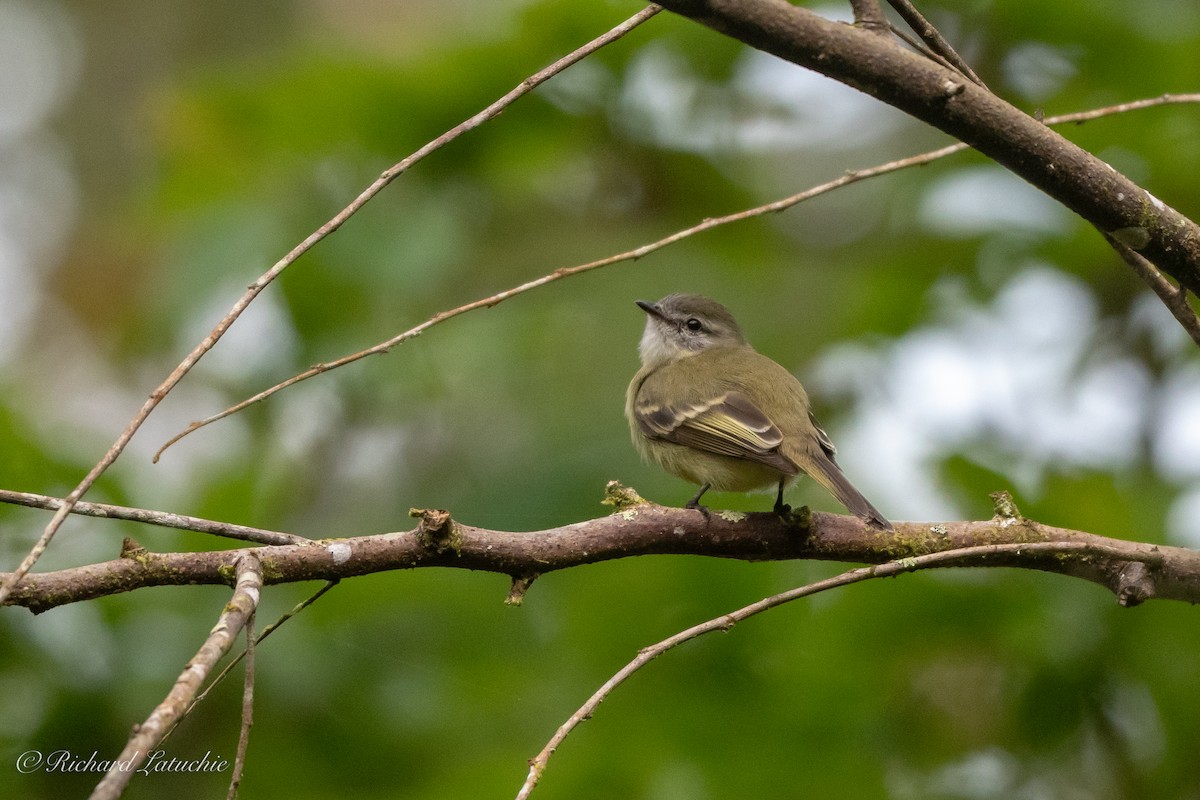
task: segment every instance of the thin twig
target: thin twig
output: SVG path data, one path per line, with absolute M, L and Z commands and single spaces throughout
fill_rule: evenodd
M 245 655 L 245 673 L 241 724 L 238 743 L 228 792 L 226 800 L 235 800 L 244 771 L 250 729 L 253 723 L 253 705 L 255 670 L 255 641 L 254 630 L 255 612 L 252 611 L 247 621 L 245 631 L 246 644 Z
M 161 401 L 216 343 L 256 297 L 283 271 L 319 242 L 332 233 L 376 195 L 414 164 L 453 140 L 497 116 L 512 103 L 563 70 L 624 35 L 659 12 L 662 8 L 651 5 L 611 30 L 524 80 L 516 87 L 486 108 L 425 145 L 384 172 L 345 208 L 311 234 L 251 284 L 226 315 L 151 394 L 104 456 L 66 497 L 34 545 L 18 567 L 0 586 L 0 605 L 8 596 L 14 587 L 37 562 L 74 506 L 124 450 L 131 438 Z
M 248 657 L 249 647 L 232 658 L 225 666 L 191 702 L 163 737 L 164 742 L 178 726 L 227 676 L 242 660 Z M 293 617 L 314 603 L 340 582 L 336 579 L 328 581 L 316 592 L 295 606 L 261 631 L 254 640 L 254 646 L 261 644 L 268 636 Z
M 1200 319 L 1188 300 L 1186 287 L 1173 285 L 1155 266 L 1125 243 L 1109 233 L 1101 231 L 1105 239 L 1142 280 L 1151 288 L 1196 344 L 1200 345 Z
M 213 667 L 228 651 L 257 606 L 263 581 L 262 567 L 254 551 L 245 551 L 238 560 L 236 585 L 233 596 L 220 615 L 217 622 L 195 656 L 190 659 L 167 696 L 141 725 L 137 726 L 122 752 L 91 794 L 91 800 L 114 800 L 120 796 L 135 773 L 155 749 L 194 696 Z
M 592 716 L 598 707 L 618 686 L 651 661 L 666 652 L 686 642 L 713 631 L 727 631 L 741 621 L 789 602 L 828 590 L 874 578 L 895 576 L 925 568 L 952 564 L 965 565 L 979 563 L 998 555 L 1029 552 L 1057 553 L 1064 552 L 1095 552 L 1095 544 L 1069 542 L 1042 542 L 1026 544 L 1000 544 L 962 548 L 897 560 L 874 566 L 862 567 L 763 599 L 732 612 L 696 625 L 639 651 L 636 657 L 605 682 L 554 734 L 543 749 L 531 760 L 529 773 L 517 796 L 517 800 L 527 800 L 546 769 L 549 759 L 566 738 L 578 725 Z
M 303 544 L 312 540 L 298 535 L 209 520 L 180 514 L 82 501 L 78 501 L 70 511 L 74 514 L 102 518 L 123 520 L 210 534 L 242 541 L 246 541 L 269 545 L 284 544 Z M 0 502 L 48 510 L 60 509 L 65 500 L 44 495 L 0 489 Z
M 1200 93 L 1166 93 L 1156 97 L 1137 100 L 1093 110 L 1071 113 L 1048 118 L 1043 122 L 1048 125 L 1070 123 L 1081 124 L 1085 122 L 1103 117 L 1164 105 L 1200 103 Z
M 699 233 L 730 223 L 781 211 L 809 199 L 855 182 L 908 167 L 924 164 L 967 148 L 959 144 L 867 169 L 849 172 L 836 179 L 783 199 L 750 209 L 719 217 L 706 219 L 700 223 L 634 249 L 575 266 L 559 268 L 548 274 L 498 293 L 437 314 L 416 326 L 374 346 L 328 362 L 320 363 L 218 413 L 192 423 L 165 443 L 154 456 L 156 460 L 168 448 L 193 432 L 233 414 L 301 381 L 371 356 L 385 353 L 434 326 L 465 313 L 482 308 L 489 308 L 513 297 L 568 277 L 625 261 L 635 261 L 667 246 Z
M 889 0 L 890 4 L 911 28 L 930 48 L 934 53 L 942 57 L 963 75 L 981 87 L 987 89 L 986 85 L 934 26 L 907 0 Z
M 889 28 L 892 34 L 901 40 L 916 52 L 940 64 L 950 70 L 955 70 L 954 66 L 942 56 L 931 50 L 918 40 L 905 31 L 894 25 L 889 24 Z
M 853 183 L 915 166 L 921 166 L 968 149 L 969 145 L 960 142 L 935 150 L 864 169 L 849 171 L 839 178 L 776 201 L 724 216 L 707 219 L 698 224 L 637 248 L 579 265 L 559 268 L 548 274 L 504 291 L 434 315 L 418 325 L 374 346 L 327 362 L 319 363 L 220 412 L 192 423 L 161 446 L 153 458 L 156 462 L 164 451 L 191 433 L 238 412 L 269 397 L 277 392 L 310 378 L 368 357 L 385 353 L 440 323 L 474 310 L 492 307 L 510 298 L 568 277 L 626 261 L 635 261 L 658 250 L 692 236 L 727 224 L 783 211 L 802 202 Z M 1166 95 L 1095 110 L 1059 115 L 1042 120 L 1047 125 L 1082 122 L 1113 114 L 1167 104 L 1200 102 L 1200 94 L 1192 95 Z
M 477 114 L 426 145 L 385 172 L 346 209 L 334 218 L 338 225 L 395 178 L 418 161 L 460 135 L 499 115 L 507 106 L 545 81 L 604 46 L 621 37 L 662 10 L 658 5 L 650 5 L 623 23 L 527 79 L 501 98 Z M 419 334 L 419 329 L 409 335 L 402 335 L 369 351 L 326 364 L 319 364 L 304 373 L 266 391 L 223 413 L 192 424 L 161 446 L 151 460 L 156 463 L 167 448 L 195 430 L 256 402 L 282 388 L 370 354 L 385 351 L 395 344 Z

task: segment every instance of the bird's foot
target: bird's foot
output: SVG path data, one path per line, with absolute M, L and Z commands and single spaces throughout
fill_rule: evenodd
M 798 531 L 806 531 L 810 529 L 812 524 L 812 513 L 809 507 L 805 505 L 794 508 L 786 504 L 777 504 L 774 508 L 774 512 L 783 524 L 790 529 Z
M 702 514 L 706 521 L 706 522 L 710 520 L 710 510 L 705 506 L 699 503 L 698 499 L 694 499 L 685 504 L 685 508 L 698 511 Z
M 697 493 L 685 504 L 685 508 L 699 511 L 704 516 L 706 523 L 709 521 L 710 517 L 708 508 L 700 504 L 700 499 L 711 487 L 711 483 L 704 483 Z

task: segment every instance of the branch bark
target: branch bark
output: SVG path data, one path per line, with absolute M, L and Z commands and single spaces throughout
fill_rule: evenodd
M 1139 241 L 1138 252 L 1196 294 L 1200 294 L 1200 227 L 1109 166 L 979 85 L 888 40 L 849 25 L 834 22 L 782 0 L 664 0 L 662 6 L 749 45 L 845 83 L 942 130 L 982 152 L 1117 239 Z
M 785 521 L 772 513 L 712 512 L 708 519 L 696 511 L 661 507 L 613 483 L 607 500 L 620 508 L 610 516 L 536 532 L 495 531 L 457 523 L 444 511 L 416 511 L 422 522 L 410 531 L 256 548 L 267 584 L 336 579 L 390 570 L 429 567 L 451 567 L 500 573 L 526 584 L 542 574 L 585 564 L 639 555 L 686 554 L 756 561 L 809 559 L 876 564 L 949 550 L 984 545 L 1059 542 L 1080 546 L 1072 552 L 982 552 L 945 566 L 999 566 L 1043 570 L 1092 581 L 1112 591 L 1124 606 L 1155 598 L 1200 602 L 1200 551 L 1128 541 L 1045 525 L 1001 509 L 993 520 L 937 523 L 898 523 L 894 534 L 883 534 L 848 516 L 818 512 L 795 514 Z M 154 553 L 128 546 L 119 558 L 107 562 L 26 576 L 14 589 L 7 604 L 25 606 L 36 613 L 67 604 L 151 586 L 191 584 L 232 585 L 243 549 L 192 553 Z

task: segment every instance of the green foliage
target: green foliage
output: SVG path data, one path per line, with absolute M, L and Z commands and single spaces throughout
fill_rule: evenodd
M 525 531 L 599 516 L 604 483 L 617 478 L 658 502 L 681 505 L 694 490 L 637 462 L 620 409 L 643 319 L 631 301 L 683 290 L 707 293 L 730 305 L 757 346 L 802 376 L 854 482 L 893 518 L 987 517 L 989 492 L 1008 487 L 1027 517 L 1122 538 L 1195 544 L 1200 524 L 1178 515 L 1200 472 L 1166 459 L 1165 390 L 1195 362 L 1195 351 L 1089 226 L 1006 184 L 974 153 L 856 185 L 778 215 L 720 228 L 633 262 L 574 277 L 442 324 L 391 352 L 312 379 L 182 441 L 151 468 L 147 456 L 175 431 L 310 366 L 383 341 L 441 311 L 880 162 L 944 144 L 944 138 L 820 79 L 795 77 L 742 47 L 665 13 L 416 166 L 287 272 L 173 394 L 93 496 L 316 537 L 410 529 L 409 507 L 447 508 L 463 523 Z M 79 480 L 157 383 L 252 281 L 392 164 L 636 8 L 609 4 L 435 5 L 272 4 L 270 12 L 218 3 L 219 25 L 143 2 L 122 6 L 123 25 L 72 6 L 67 13 L 90 62 L 48 126 L 78 167 L 73 241 L 43 253 L 32 322 L 0 352 L 0 487 L 62 494 Z M 1200 710 L 1193 667 L 1200 650 L 1193 609 L 1159 602 L 1125 611 L 1099 589 L 1050 575 L 963 571 L 869 583 L 799 602 L 664 655 L 620 689 L 557 752 L 535 797 L 553 798 L 884 797 L 1193 797 Z M 495 575 L 423 570 L 347 580 L 261 646 L 245 796 L 443 798 L 515 795 L 530 759 L 571 712 L 642 647 L 766 595 L 830 574 L 837 566 L 647 558 L 575 569 L 536 580 L 520 609 L 503 605 L 507 582 Z M 228 599 L 223 589 L 168 587 L 30 616 L 16 609 L 0 615 L 0 714 L 0 796 L 53 797 L 83 794 L 99 776 L 15 772 L 15 757 L 29 749 L 115 756 L 130 728 L 161 699 Z M 1024 109 L 1055 114 L 1196 87 L 1199 17 L 1188 3 L 979 2 L 921 5 L 995 90 Z M 1062 131 L 1194 218 L 1199 214 L 1200 114 L 1178 105 L 1097 121 Z M 75 518 L 60 532 L 48 565 L 112 559 L 126 534 L 159 551 L 222 546 L 198 537 Z M 233 755 L 239 719 L 240 671 L 167 741 L 172 756 Z M 210 797 L 225 790 L 228 774 L 136 777 L 126 797 Z M 0 507 L 6 570 L 21 557 L 46 519 L 42 512 Z M 899 375 L 897 365 L 932 343 L 959 350 L 978 371 Z M 260 628 L 317 587 L 283 585 L 266 589 Z M 1131 434 L 1084 425 L 1099 399 L 1117 397 Z M 1047 312 L 1013 289 L 1032 274 L 1066 300 Z M 1101 368 L 1117 364 L 1141 389 L 1115 395 Z M 770 497 L 715 496 L 715 507 L 765 509 Z M 836 504 L 809 486 L 790 499 L 834 510 Z M 921 415 L 962 395 L 961 415 Z

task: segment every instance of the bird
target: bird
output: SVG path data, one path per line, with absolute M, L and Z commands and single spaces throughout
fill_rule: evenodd
M 813 416 L 806 390 L 791 372 L 750 345 L 730 311 L 720 303 L 701 295 L 676 293 L 655 302 L 635 301 L 648 317 L 639 346 L 641 366 L 627 389 L 625 410 L 635 448 L 644 459 L 701 488 L 685 507 L 708 513 L 700 501 L 707 490 L 743 492 L 777 489 L 774 511 L 784 517 L 790 508 L 783 503 L 783 492 L 805 473 L 819 483 L 852 513 L 874 528 L 890 532 L 892 524 L 849 482 L 835 460 L 835 447 Z

